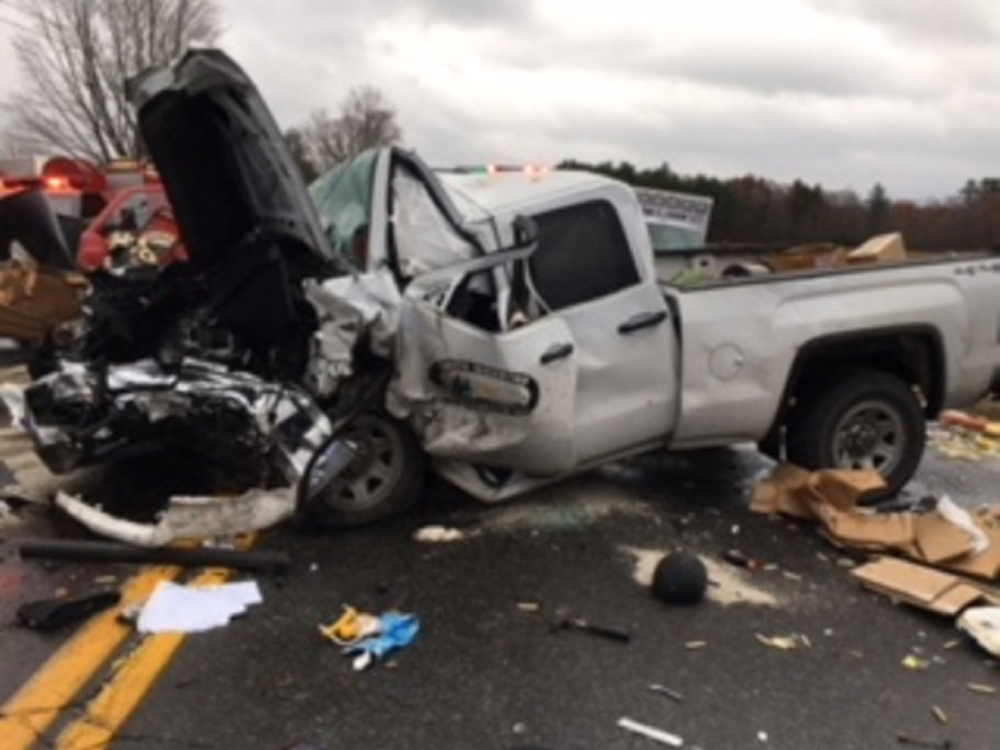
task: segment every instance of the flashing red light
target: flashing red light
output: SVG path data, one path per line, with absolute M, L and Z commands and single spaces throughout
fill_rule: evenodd
M 46 189 L 55 190 L 63 190 L 69 188 L 69 182 L 67 178 L 59 176 L 49 176 L 44 179 Z

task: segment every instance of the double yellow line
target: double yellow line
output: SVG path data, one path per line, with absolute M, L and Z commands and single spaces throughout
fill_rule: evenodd
M 118 607 L 94 617 L 57 651 L 0 710 L 0 742 L 4 750 L 32 750 L 54 726 L 64 710 L 69 711 L 80 694 L 135 634 L 132 626 L 118 621 Z M 68 723 L 49 746 L 62 750 L 101 750 L 108 747 L 152 688 L 184 641 L 185 636 L 179 632 L 145 636 L 130 654 L 112 665 L 110 675 L 79 715 Z M 181 576 L 181 568 L 171 566 L 146 568 L 123 585 L 120 609 L 143 603 L 160 582 L 175 580 Z M 209 568 L 194 578 L 190 585 L 207 586 L 224 582 L 231 574 L 227 568 Z

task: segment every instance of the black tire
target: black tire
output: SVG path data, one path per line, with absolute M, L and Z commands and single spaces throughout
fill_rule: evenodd
M 355 446 L 356 456 L 342 474 L 305 509 L 309 521 L 328 527 L 348 527 L 362 525 L 400 513 L 414 505 L 422 495 L 425 478 L 425 463 L 422 449 L 409 426 L 381 412 L 363 412 L 344 430 L 343 437 Z
M 915 393 L 902 379 L 885 372 L 868 369 L 848 369 L 839 373 L 801 395 L 787 422 L 786 453 L 789 461 L 811 470 L 826 468 L 875 469 L 884 477 L 887 487 L 874 500 L 895 496 L 915 472 L 922 458 L 926 439 L 926 427 L 924 415 Z

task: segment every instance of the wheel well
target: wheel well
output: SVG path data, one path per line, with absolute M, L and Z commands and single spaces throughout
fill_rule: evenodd
M 942 344 L 936 330 L 921 329 L 898 329 L 830 337 L 811 342 L 802 348 L 792 368 L 780 410 L 772 429 L 777 430 L 784 421 L 788 409 L 792 407 L 796 398 L 829 379 L 837 370 L 867 368 L 891 373 L 919 390 L 925 414 L 929 417 L 935 416 L 942 406 L 945 392 L 945 373 Z

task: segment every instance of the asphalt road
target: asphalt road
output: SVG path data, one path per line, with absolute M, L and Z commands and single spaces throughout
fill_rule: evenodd
M 681 736 L 686 746 L 714 750 L 827 748 L 849 750 L 900 748 L 897 732 L 969 750 L 1000 749 L 1000 668 L 942 618 L 926 615 L 859 589 L 848 576 L 848 566 L 862 557 L 835 551 L 809 527 L 753 515 L 747 509 L 748 490 L 766 463 L 748 451 L 726 450 L 643 459 L 566 482 L 517 503 L 485 508 L 440 485 L 433 488 L 419 510 L 401 519 L 361 530 L 309 535 L 282 528 L 266 532 L 260 546 L 292 551 L 297 565 L 287 577 L 259 579 L 265 601 L 225 628 L 191 637 L 113 745 L 117 748 L 371 748 L 627 750 L 658 746 L 615 725 L 624 716 Z M 419 615 L 422 630 L 416 645 L 367 671 L 353 672 L 349 659 L 320 637 L 317 625 L 334 620 L 346 603 L 373 613 L 396 608 Z M 9 560 L 0 566 L 0 619 L 9 623 L 17 603 L 61 589 L 86 590 L 100 576 L 125 577 L 129 567 L 49 565 Z M 694 607 L 672 607 L 654 600 L 640 580 L 661 554 L 678 549 L 694 551 L 710 564 L 710 599 Z M 998 465 L 945 459 L 931 450 L 918 476 L 924 488 L 968 504 L 993 501 Z M 13 694 L 65 637 L 6 627 L 0 649 L 0 694 Z M 175 468 L 157 476 L 135 471 L 93 479 L 93 489 L 136 498 L 182 476 Z M 551 629 L 565 615 L 629 630 L 635 636 L 628 645 L 582 632 Z M 7 533 L 78 534 L 77 530 L 39 507 Z M 413 532 L 430 523 L 460 528 L 467 537 L 445 545 L 415 542 Z M 753 573 L 718 561 L 732 547 L 770 565 Z M 757 636 L 799 636 L 799 649 L 784 651 L 763 644 Z M 684 697 L 679 702 L 647 688 L 660 683 Z M 928 667 L 914 672 L 901 662 L 917 655 Z M 995 694 L 974 692 L 969 684 L 993 686 Z

